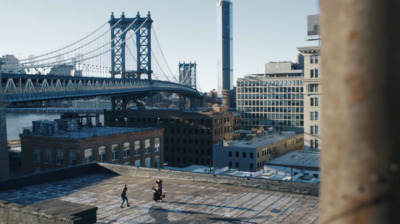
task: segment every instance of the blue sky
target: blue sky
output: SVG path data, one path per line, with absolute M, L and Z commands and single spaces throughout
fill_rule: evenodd
M 174 73 L 177 69 L 178 63 L 184 61 L 196 61 L 197 65 L 198 84 L 203 92 L 217 88 L 217 17 L 216 0 L 82 0 L 0 0 L 0 56 L 7 54 L 13 54 L 24 59 L 30 55 L 36 55 L 63 47 L 87 35 L 108 21 L 112 11 L 118 18 L 123 11 L 127 17 L 134 17 L 138 11 L 144 16 L 150 11 L 153 21 L 153 26 L 156 32 L 168 64 Z M 314 45 L 318 43 L 305 41 L 307 28 L 307 15 L 319 14 L 319 5 L 318 0 L 233 0 L 233 42 L 234 80 L 249 74 L 264 71 L 264 64 L 270 61 L 295 61 L 298 52 L 296 47 Z M 157 59 L 162 62 L 161 55 L 156 55 Z M 165 64 L 162 70 L 167 70 Z

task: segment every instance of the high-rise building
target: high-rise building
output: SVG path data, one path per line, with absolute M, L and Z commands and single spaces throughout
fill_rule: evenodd
M 319 66 L 320 60 L 319 55 L 320 51 L 318 46 L 313 47 L 298 47 L 299 52 L 303 55 L 304 61 L 304 78 L 303 80 L 304 92 L 304 146 L 305 150 L 310 150 L 320 149 L 321 141 L 320 133 L 321 121 L 321 103 L 322 99 L 321 92 L 321 74 L 319 71 Z
M 222 90 L 227 90 L 229 91 L 233 89 L 233 49 L 232 45 L 233 41 L 232 28 L 232 2 L 229 0 L 218 0 L 217 3 L 217 28 L 218 42 L 217 40 L 219 54 L 218 59 L 218 95 L 221 96 L 222 94 Z
M 303 121 L 304 117 L 303 98 L 303 71 L 300 64 L 289 62 L 271 62 L 266 64 L 264 74 L 253 74 L 237 80 L 237 112 L 242 113 L 242 129 L 258 128 L 257 127 L 271 128 L 276 131 L 290 131 L 303 132 Z

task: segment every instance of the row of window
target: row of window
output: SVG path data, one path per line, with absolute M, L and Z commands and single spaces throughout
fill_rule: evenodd
M 254 87 L 252 88 L 238 88 L 237 91 L 238 94 L 245 93 L 279 93 L 284 92 L 284 93 L 288 92 L 288 93 L 292 92 L 296 93 L 303 92 L 303 87 L 264 87 Z
M 301 86 L 303 85 L 303 81 L 301 80 L 269 80 L 259 81 L 261 80 L 253 81 L 243 80 L 239 80 L 238 79 L 237 84 L 238 87 L 243 86 L 293 86 L 291 85 Z
M 245 114 L 251 114 L 251 112 L 258 112 L 263 113 L 261 112 L 267 113 L 271 113 L 269 112 L 275 113 L 273 112 L 288 113 L 302 113 L 304 112 L 304 108 L 302 107 L 248 107 L 244 108 L 238 108 L 238 111 L 242 113 L 243 114 L 242 117 Z
M 293 125 L 289 125 L 284 126 L 284 125 L 277 122 L 275 122 L 275 123 L 268 126 L 273 127 L 275 131 L 289 131 L 300 132 L 304 132 L 303 123 L 301 121 L 299 125 L 296 121 L 296 123 L 291 124 Z M 263 125 L 268 125 L 268 124 L 264 122 L 260 122 L 259 120 L 254 120 L 250 121 L 246 121 L 246 122 L 242 124 L 242 128 L 245 129 L 250 129 L 251 127 Z M 296 124 L 294 125 L 292 124 Z
M 238 94 L 237 98 L 238 100 L 247 99 L 304 99 L 304 95 L 301 93 L 300 95 L 299 93 L 295 94 L 256 94 L 248 93 L 250 94 L 245 93 L 247 94 Z
M 275 126 L 288 127 L 303 127 L 304 123 L 303 121 L 291 120 L 288 121 L 284 120 L 285 121 L 279 120 L 266 120 L 264 121 L 247 119 L 242 122 L 242 124 L 243 126 L 248 127 L 246 126 L 259 125 Z
M 53 164 L 53 149 L 49 147 L 44 147 L 44 164 Z M 64 155 L 65 149 L 56 149 L 56 165 L 63 166 L 65 157 Z M 112 161 L 119 160 L 119 155 L 120 151 L 118 143 L 111 145 L 111 156 Z M 41 163 L 41 148 L 38 146 L 33 146 L 33 163 Z M 107 162 L 107 155 L 106 146 L 100 146 L 98 149 L 98 153 L 99 157 L 98 162 Z M 85 163 L 94 161 L 93 154 L 93 148 L 88 148 L 84 150 L 84 159 Z M 123 149 L 123 158 L 130 158 L 131 154 L 131 147 L 129 142 L 122 143 Z M 76 165 L 76 150 L 69 150 L 68 155 L 68 165 Z M 141 155 L 141 140 L 134 141 L 134 155 L 136 156 Z M 151 143 L 150 139 L 144 139 L 144 146 L 145 144 L 144 150 L 145 154 L 151 154 Z M 160 152 L 160 138 L 154 138 L 154 152 Z
M 183 138 L 181 142 L 181 139 L 179 138 L 170 138 L 166 137 L 164 141 L 166 142 L 164 143 L 170 143 L 174 144 L 175 142 L 179 144 L 182 142 L 183 144 L 193 144 L 193 143 L 197 145 L 197 144 L 204 145 L 212 145 L 211 140 L 209 140 L 205 141 L 204 139 L 200 139 L 200 140 L 197 138 L 194 139 L 190 138 L 189 139 Z
M 258 114 L 252 113 L 254 114 L 249 113 L 245 113 L 243 114 L 242 115 L 242 122 L 244 118 L 245 120 L 249 118 L 258 119 L 269 119 L 273 120 L 277 119 L 286 120 L 303 120 L 304 118 L 304 114 L 297 114 L 279 113 L 272 113 Z
M 247 158 L 247 152 L 242 152 L 242 158 Z M 249 158 L 254 158 L 254 153 L 252 152 L 249 153 Z M 239 158 L 240 152 L 236 151 L 238 152 L 235 152 L 235 157 L 238 158 Z M 230 158 L 233 156 L 233 152 L 231 151 L 230 152 L 229 150 L 228 155 Z
M 291 106 L 295 107 L 296 106 L 303 106 L 303 100 L 246 100 L 248 101 L 242 100 L 238 100 L 238 105 L 243 106 L 243 105 L 250 106 L 264 106 L 262 105 L 269 106 Z

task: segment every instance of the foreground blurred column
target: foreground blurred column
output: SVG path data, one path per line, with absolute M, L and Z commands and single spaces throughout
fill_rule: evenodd
M 8 148 L 7 141 L 6 122 L 6 118 L 5 105 L 3 101 L 2 84 L 1 82 L 0 83 L 0 180 L 5 179 L 9 177 L 9 167 Z M 1 81 L 1 74 L 0 73 L 0 82 Z M 0 66 L 1 68 L 1 63 Z
M 321 154 L 321 172 L 320 223 L 400 223 L 400 187 L 399 183 L 400 157 L 400 1 L 362 0 L 320 0 L 321 12 L 320 18 L 322 47 L 321 52 L 322 80 L 324 87 L 322 91 L 323 97 L 323 150 Z

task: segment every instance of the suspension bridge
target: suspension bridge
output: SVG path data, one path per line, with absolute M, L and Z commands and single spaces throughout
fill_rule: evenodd
M 119 19 L 112 12 L 110 20 L 86 36 L 77 41 L 56 50 L 23 59 L 19 59 L 12 62 L 8 62 L 1 67 L 2 97 L 5 103 L 12 104 L 41 101 L 88 98 L 99 96 L 110 96 L 114 110 L 125 110 L 129 101 L 134 100 L 139 96 L 145 96 L 160 92 L 168 92 L 177 93 L 182 97 L 190 99 L 191 106 L 195 106 L 196 98 L 201 96 L 200 92 L 192 86 L 193 78 L 189 75 L 183 75 L 184 79 L 178 80 L 168 65 L 154 29 L 152 25 L 153 21 L 149 12 L 146 17 L 141 17 L 139 13 L 133 18 L 125 17 L 124 12 Z M 157 43 L 160 57 L 156 57 L 155 51 L 151 45 L 152 36 Z M 156 68 L 154 73 L 152 66 L 154 63 Z M 160 62 L 165 63 L 163 67 Z

